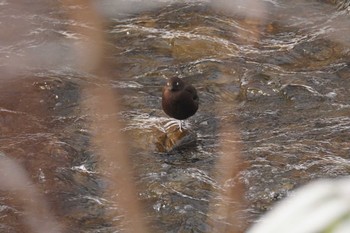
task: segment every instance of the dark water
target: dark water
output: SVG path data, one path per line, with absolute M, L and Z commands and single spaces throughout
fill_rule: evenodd
M 81 55 L 76 47 L 84 37 L 78 30 L 92 27 L 70 18 L 71 13 L 82 6 L 78 4 L 65 8 L 58 3 L 0 1 L 1 30 L 6 32 L 0 40 L 1 77 L 0 96 L 0 151 L 14 159 L 26 169 L 29 177 L 47 200 L 52 214 L 64 228 L 63 232 L 121 232 L 119 224 L 123 216 L 110 216 L 109 211 L 118 206 L 102 194 L 108 183 L 108 176 L 101 168 L 91 142 L 92 133 L 89 127 L 89 113 L 81 102 L 83 98 L 95 98 L 81 93 L 84 85 L 104 86 L 113 89 L 122 105 L 122 111 L 109 117 L 121 120 L 124 125 L 121 133 L 127 136 L 141 202 L 145 208 L 145 217 L 156 232 L 214 232 L 208 220 L 209 203 L 221 188 L 216 179 L 215 165 L 221 154 L 222 134 L 229 138 L 238 133 L 241 139 L 241 157 L 245 167 L 235 179 L 247 188 L 243 195 L 247 205 L 237 217 L 243 219 L 240 228 L 245 229 L 276 201 L 285 197 L 295 188 L 317 178 L 346 176 L 350 173 L 349 151 L 350 107 L 349 103 L 350 73 L 349 9 L 346 1 L 335 4 L 330 1 L 277 1 L 262 1 L 252 10 L 245 6 L 232 8 L 200 1 L 181 3 L 162 2 L 139 10 L 124 4 L 123 11 L 114 10 L 110 1 L 97 4 L 98 12 L 105 12 L 106 60 L 110 69 L 107 83 L 79 69 Z M 185 147 L 168 152 L 159 151 L 159 137 L 163 134 L 164 126 L 169 120 L 160 108 L 161 89 L 167 77 L 176 76 L 183 78 L 197 88 L 200 98 L 200 110 L 187 123 L 196 136 L 194 142 Z M 20 220 L 25 209 L 8 190 L 2 190 L 0 197 L 1 232 L 30 232 Z M 231 126 L 239 132 L 227 130 Z

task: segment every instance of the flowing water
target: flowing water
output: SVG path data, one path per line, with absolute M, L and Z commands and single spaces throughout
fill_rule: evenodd
M 92 27 L 70 18 L 70 14 L 83 6 L 77 4 L 64 7 L 57 2 L 45 1 L 14 1 L 0 0 L 0 28 L 3 33 L 0 39 L 1 78 L 0 95 L 0 151 L 8 157 L 13 158 L 26 169 L 28 176 L 45 198 L 52 214 L 64 228 L 64 232 L 120 232 L 121 216 L 109 216 L 108 210 L 119 207 L 102 194 L 108 183 L 108 174 L 99 168 L 98 158 L 91 145 L 92 130 L 89 126 L 89 114 L 82 102 L 83 98 L 93 99 L 94 95 L 82 94 L 83 85 L 104 86 L 112 89 L 123 108 L 118 114 L 102 116 L 121 120 L 123 124 L 121 133 L 128 138 L 129 155 L 136 173 L 136 183 L 139 190 L 139 198 L 145 209 L 144 216 L 156 232 L 214 232 L 208 222 L 210 202 L 220 188 L 216 178 L 215 164 L 221 155 L 222 134 L 228 138 L 240 135 L 240 155 L 245 168 L 240 171 L 237 181 L 245 186 L 244 199 L 248 202 L 237 218 L 243 218 L 240 228 L 244 230 L 276 202 L 290 194 L 295 188 L 317 178 L 347 176 L 350 172 L 350 116 L 349 94 L 350 84 L 350 27 L 349 2 L 319 1 L 302 1 L 266 0 L 252 6 L 237 0 L 235 5 L 222 1 L 212 3 L 205 1 L 160 1 L 144 6 L 136 2 L 120 5 L 105 0 L 96 5 L 96 11 L 104 15 L 107 53 L 105 60 L 111 68 L 108 82 L 101 81 L 98 77 L 78 69 L 80 59 L 90 53 L 77 56 L 75 46 L 86 39 L 78 30 Z M 169 151 L 163 150 L 160 138 L 169 119 L 160 108 L 161 88 L 170 76 L 179 76 L 196 87 L 200 98 L 200 107 L 196 115 L 187 120 L 194 137 L 191 144 Z M 14 197 L 14 191 L 0 189 L 0 232 L 30 232 L 21 221 L 24 206 Z

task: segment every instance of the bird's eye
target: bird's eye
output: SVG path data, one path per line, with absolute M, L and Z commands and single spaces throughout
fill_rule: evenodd
M 169 86 L 170 86 L 170 83 L 168 81 L 166 85 Z
M 179 82 L 176 82 L 176 86 L 179 86 Z

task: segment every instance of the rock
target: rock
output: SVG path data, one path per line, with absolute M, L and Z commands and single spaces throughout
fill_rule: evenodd
M 157 137 L 156 146 L 159 152 L 168 152 L 173 150 L 176 149 L 193 144 L 196 140 L 197 136 L 196 136 L 195 132 L 192 131 L 187 129 L 182 129 L 182 131 L 180 131 L 177 125 L 174 125 L 166 130 L 166 131 L 162 133 Z

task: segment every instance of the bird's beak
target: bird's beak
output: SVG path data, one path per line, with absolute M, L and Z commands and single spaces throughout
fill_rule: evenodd
M 174 86 L 170 83 L 168 81 L 167 85 L 167 89 L 171 91 L 175 90 L 174 89 Z

